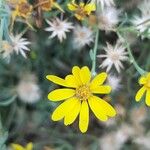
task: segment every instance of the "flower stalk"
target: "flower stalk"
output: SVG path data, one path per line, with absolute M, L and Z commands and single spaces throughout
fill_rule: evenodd
M 4 18 L 1 18 L 0 21 L 0 48 L 2 48 L 2 41 L 3 37 L 4 23 Z M 0 8 L 4 7 L 3 6 L 3 0 L 0 0 Z
M 141 75 L 145 74 L 147 72 L 145 71 L 139 66 L 134 58 L 134 56 L 132 54 L 131 49 L 128 43 L 126 41 L 126 45 L 130 59 L 131 63 L 133 63 L 133 64 L 135 68 L 139 73 Z
M 99 32 L 98 28 L 96 32 L 95 42 L 93 50 L 93 51 L 92 55 L 93 53 L 92 58 L 92 70 L 91 71 L 93 76 L 97 75 L 96 74 L 96 57 L 98 46 Z
M 118 30 L 117 34 L 119 38 L 124 40 L 125 44 L 125 46 L 127 49 L 129 56 L 130 61 L 133 65 L 134 67 L 140 75 L 142 75 L 146 73 L 146 71 L 141 68 L 137 63 L 131 51 L 131 50 L 130 46 L 126 40 L 119 32 Z

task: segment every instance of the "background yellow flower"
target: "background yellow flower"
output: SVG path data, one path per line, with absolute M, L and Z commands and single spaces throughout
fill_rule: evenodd
M 27 144 L 26 147 L 24 147 L 18 144 L 13 144 L 11 145 L 13 150 L 32 150 L 33 148 L 33 144 L 31 142 Z
M 67 5 L 69 10 L 73 11 L 75 13 L 75 17 L 79 20 L 81 20 L 85 19 L 86 16 L 91 14 L 91 12 L 96 10 L 96 5 L 94 3 L 90 3 L 86 4 L 82 2 L 79 3 L 79 5 L 74 2 L 70 3 Z
M 137 102 L 141 100 L 145 93 L 146 93 L 146 96 L 145 101 L 148 106 L 150 106 L 150 73 L 147 74 L 142 76 L 139 80 L 139 84 L 142 85 L 143 85 L 138 91 L 135 98 Z

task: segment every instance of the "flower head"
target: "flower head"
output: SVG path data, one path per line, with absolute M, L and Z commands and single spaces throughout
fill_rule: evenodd
M 99 29 L 108 31 L 114 29 L 119 22 L 119 17 L 120 11 L 118 10 L 114 7 L 106 7 L 105 9 L 100 12 L 97 13 L 97 15 L 98 25 Z
M 27 47 L 30 43 L 26 38 L 22 38 L 22 34 L 15 35 L 15 36 L 11 34 L 10 37 L 12 44 L 12 46 L 14 50 L 16 53 L 16 54 L 20 54 L 19 53 L 25 58 L 26 58 L 26 55 L 24 51 L 29 51 L 31 50 Z
M 1 53 L 2 51 L 2 57 L 8 61 L 6 62 L 9 62 L 12 54 L 13 54 L 14 50 L 12 45 L 7 41 L 2 41 L 2 48 Z
M 72 2 L 68 4 L 68 9 L 74 12 L 75 12 L 75 17 L 79 20 L 84 20 L 86 16 L 90 15 L 92 11 L 95 11 L 96 9 L 96 5 L 94 3 L 90 3 L 86 4 L 82 2 L 79 3 L 79 5 L 77 4 L 73 1 Z
M 146 93 L 145 103 L 146 101 L 147 106 L 150 106 L 150 73 L 148 73 L 142 76 L 141 77 L 139 80 L 139 84 L 143 86 L 138 90 L 138 91 L 135 97 L 136 101 L 139 102 Z
M 126 124 L 122 124 L 121 127 L 119 127 L 117 131 L 115 131 L 108 133 L 103 136 L 102 137 L 100 140 L 100 149 L 103 150 L 110 150 L 108 149 L 115 150 L 120 150 L 125 143 L 129 138 L 133 136 L 135 131 L 133 127 L 131 127 L 131 125 Z
M 40 88 L 35 79 L 35 76 L 31 74 L 28 75 L 24 76 L 23 76 L 21 80 L 19 82 L 16 88 L 17 93 L 20 100 L 26 103 L 31 103 L 29 104 L 37 102 L 40 98 L 41 96 L 41 92 Z
M 149 20 L 150 12 L 150 2 L 149 0 L 145 0 L 143 1 L 142 2 L 139 6 L 138 8 L 140 9 L 141 13 L 141 15 L 140 16 L 136 15 L 132 18 L 134 19 L 130 21 L 134 24 L 132 25 L 135 25 L 137 29 L 138 30 L 142 33 L 146 31 L 147 29 L 150 34 L 150 28 L 149 30 L 150 24 L 150 22 L 147 20 Z
M 44 0 L 39 0 L 39 4 L 37 4 L 41 6 L 39 7 L 44 11 L 49 11 L 54 7 L 59 9 L 59 10 L 63 12 L 63 10 L 59 5 L 56 1 L 55 3 L 55 0 L 48 0 L 42 1 Z
M 19 54 L 19 53 L 24 57 L 26 58 L 26 55 L 24 51 L 29 51 L 29 48 L 27 46 L 31 43 L 25 38 L 20 37 L 23 35 L 21 34 L 19 34 L 15 36 L 11 34 L 10 36 L 11 42 L 6 41 L 2 41 L 2 51 L 1 49 L 2 53 L 2 57 L 8 61 L 9 63 L 12 54 L 14 53 Z
M 47 79 L 59 85 L 61 85 L 68 88 L 57 89 L 53 91 L 48 94 L 48 99 L 52 101 L 59 101 L 66 100 L 56 108 L 52 115 L 52 121 L 56 121 L 60 120 L 64 118 L 64 123 L 65 125 L 69 125 L 73 123 L 79 114 L 79 127 L 81 131 L 83 133 L 87 131 L 89 122 L 89 106 L 93 112 L 98 119 L 102 121 L 106 121 L 109 117 L 113 117 L 117 114 L 116 113 L 115 109 L 109 104 L 105 101 L 99 97 L 98 97 L 93 94 L 106 94 L 110 93 L 111 89 L 111 87 L 107 85 L 103 85 L 103 84 L 106 79 L 107 75 L 105 72 L 98 74 L 91 82 L 91 73 L 88 68 L 87 66 L 80 68 L 76 66 L 72 68 L 72 73 L 71 75 L 67 75 L 65 79 L 63 79 L 53 75 L 49 75 L 48 74 Z
M 24 147 L 18 144 L 11 144 L 12 149 L 15 150 L 33 150 L 33 144 L 31 143 L 29 143 L 25 146 L 27 147 Z
M 118 91 L 121 87 L 120 81 L 121 83 L 121 77 L 118 76 L 118 77 L 114 75 L 110 75 L 112 74 L 108 75 L 107 81 L 108 85 L 110 85 L 112 88 L 113 93 L 114 91 Z
M 129 54 L 125 51 L 125 47 L 120 43 L 122 42 L 118 41 L 117 42 L 115 46 L 110 45 L 112 44 L 107 43 L 107 47 L 104 47 L 104 49 L 106 53 L 107 54 L 101 54 L 97 56 L 100 58 L 105 58 L 105 59 L 100 66 L 100 67 L 104 68 L 107 67 L 107 70 L 105 71 L 109 72 L 113 65 L 115 67 L 118 73 L 120 73 L 121 69 L 122 67 L 123 69 L 122 61 L 126 61 L 128 59 L 127 54 Z
M 92 41 L 93 42 L 94 39 L 93 32 L 91 29 L 91 28 L 83 26 L 79 26 L 79 25 L 75 27 L 74 30 L 73 42 L 73 46 L 78 49 L 79 47 L 79 49 L 85 46 L 85 45 L 89 45 Z
M 32 25 L 29 23 L 29 18 L 30 18 L 33 11 L 33 6 L 29 4 L 27 0 L 21 0 L 17 3 L 14 3 L 14 11 L 12 11 L 12 15 L 11 15 L 12 17 L 11 30 L 13 29 L 13 26 L 16 18 L 19 17 L 23 18 L 24 19 L 26 24 L 31 28 L 33 29 Z
M 13 13 L 14 16 L 20 16 L 18 17 L 28 18 L 31 14 L 33 9 L 32 5 L 31 5 L 26 1 L 28 0 L 20 0 L 17 4 L 15 8 L 15 11 Z
M 51 34 L 50 38 L 54 38 L 56 35 L 61 43 L 62 42 L 64 38 L 65 40 L 66 38 L 66 32 L 70 32 L 70 29 L 73 29 L 73 27 L 72 23 L 67 21 L 68 20 L 61 20 L 58 18 L 56 18 L 51 21 L 46 20 L 47 22 L 50 26 L 45 29 L 46 31 L 51 32 L 53 33 Z

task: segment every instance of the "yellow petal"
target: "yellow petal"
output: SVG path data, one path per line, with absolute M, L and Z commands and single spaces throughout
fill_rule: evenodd
M 53 91 L 48 94 L 48 99 L 52 101 L 59 101 L 64 100 L 68 98 L 73 97 L 75 93 L 75 90 L 71 89 L 67 89 L 63 88 L 65 89 L 58 89 Z
M 114 108 L 108 103 L 102 99 L 96 96 L 91 96 L 88 101 L 89 101 L 90 108 L 91 108 L 97 118 L 103 121 L 106 121 L 107 120 L 106 116 L 114 117 L 116 114 L 116 112 Z
M 76 76 L 79 77 L 80 69 L 78 66 L 74 66 L 72 69 L 73 76 L 74 75 Z
M 79 128 L 82 133 L 85 133 L 87 131 L 89 122 L 89 108 L 87 102 L 88 101 L 83 101 L 81 105 L 80 113 L 79 118 Z
M 67 109 L 70 107 L 74 107 L 76 103 L 77 99 L 75 98 L 71 98 L 67 100 L 58 106 L 55 110 L 52 115 L 52 119 L 53 121 L 57 121 L 63 119 L 63 118 L 65 115 L 66 114 L 67 114 L 69 110 Z
M 99 94 L 109 94 L 111 91 L 111 87 L 106 85 L 102 85 L 104 86 L 98 86 L 94 89 L 91 89 L 92 93 Z
M 64 119 L 64 123 L 66 126 L 72 124 L 74 122 L 78 115 L 80 111 L 81 105 L 81 101 L 79 100 L 77 100 L 77 102 L 75 106 L 72 108 L 74 109 L 70 108 L 72 109 L 68 108 L 69 110 L 67 114 L 66 114 Z
M 36 31 L 36 29 L 34 29 L 34 28 L 27 19 L 25 21 L 28 26 L 33 30 Z
M 96 5 L 94 3 L 90 3 L 86 5 L 85 5 L 84 9 L 87 13 L 89 16 L 91 12 L 96 10 Z
M 10 31 L 14 30 L 13 29 L 14 23 L 16 18 L 18 14 L 18 11 L 12 11 L 12 17 L 11 15 L 12 19 L 11 17 L 12 22 L 11 20 Z
M 146 90 L 147 89 L 143 86 L 144 87 L 140 88 L 135 97 L 135 99 L 137 102 L 140 101 Z
M 146 83 L 146 78 L 147 77 L 143 76 L 139 79 L 139 84 L 142 85 Z
M 103 109 L 101 109 L 101 105 L 100 107 L 98 102 L 97 99 L 91 97 L 90 99 L 89 97 L 88 103 L 89 101 L 89 105 L 91 109 L 97 118 L 102 121 L 107 121 L 108 119 L 107 115 L 104 113 Z
M 24 149 L 21 145 L 17 144 L 11 144 L 12 149 L 15 150 L 24 150 Z
M 148 73 L 145 75 L 147 79 L 150 79 L 150 73 Z
M 69 76 L 66 76 L 65 80 L 67 85 L 69 86 L 67 87 L 70 87 L 77 88 L 79 85 L 78 81 L 76 80 L 75 76 L 71 75 L 67 75 Z
M 146 102 L 147 106 L 150 106 L 150 90 L 147 90 L 146 95 Z
M 80 77 L 80 68 L 78 66 L 74 66 L 72 69 L 72 74 L 73 74 L 75 78 L 78 83 L 79 86 L 83 85 L 82 84 Z
M 105 81 L 107 77 L 107 73 L 103 72 L 103 73 L 98 74 L 92 81 L 90 85 L 90 89 L 93 89 L 98 86 L 103 84 Z
M 64 11 L 58 3 L 54 2 L 53 5 L 58 9 L 63 12 L 64 12 Z
M 62 86 L 66 86 L 67 87 L 66 81 L 63 79 L 53 75 L 47 75 L 46 78 L 50 81 L 54 83 Z
M 82 67 L 80 71 L 80 77 L 83 84 L 86 84 L 90 82 L 91 77 L 91 73 L 88 67 L 86 66 L 84 67 Z
M 75 11 L 76 10 L 78 6 L 74 3 L 71 4 L 70 2 L 69 4 L 67 4 L 68 9 L 72 11 Z
M 27 144 L 26 149 L 27 150 L 32 150 L 33 148 L 33 144 L 31 142 Z
M 80 19 L 80 21 L 84 19 L 84 16 L 78 15 L 80 14 L 75 14 L 75 16 L 79 21 Z
M 85 6 L 85 3 L 81 2 L 80 2 L 79 6 L 81 7 Z

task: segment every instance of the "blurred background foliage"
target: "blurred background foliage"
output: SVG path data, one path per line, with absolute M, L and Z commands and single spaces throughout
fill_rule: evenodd
M 133 142 L 133 137 L 144 135 L 147 136 L 150 126 L 150 120 L 149 118 L 150 110 L 146 108 L 143 101 L 138 105 L 134 100 L 134 94 L 138 88 L 137 79 L 139 75 L 130 63 L 126 63 L 125 68 L 127 69 L 121 73 L 122 81 L 122 89 L 119 91 L 111 95 L 111 100 L 116 107 L 123 112 L 116 117 L 115 121 L 115 125 L 107 125 L 96 120 L 94 116 L 90 116 L 90 125 L 89 130 L 86 134 L 82 134 L 79 132 L 77 122 L 68 127 L 64 126 L 62 122 L 51 122 L 50 115 L 58 104 L 48 101 L 47 96 L 48 92 L 57 87 L 55 85 L 49 83 L 45 77 L 49 74 L 54 74 L 63 77 L 70 72 L 71 68 L 75 65 L 82 66 L 86 65 L 91 67 L 91 60 L 89 54 L 90 49 L 92 49 L 93 45 L 87 46 L 78 51 L 73 49 L 72 44 L 72 32 L 68 33 L 67 39 L 60 43 L 56 38 L 52 39 L 48 39 L 48 33 L 43 30 L 46 25 L 44 20 L 42 28 L 35 28 L 36 32 L 29 29 L 24 35 L 31 43 L 30 47 L 31 51 L 27 54 L 29 58 L 25 59 L 18 55 L 13 55 L 9 64 L 2 57 L 0 60 L 0 150 L 7 150 L 11 143 L 20 143 L 24 145 L 29 142 L 33 142 L 34 146 L 34 150 L 50 150 L 54 149 L 61 150 L 99 150 L 101 141 L 104 134 L 105 135 L 114 132 L 118 133 L 118 130 L 122 128 L 122 124 L 126 124 L 130 128 L 134 128 L 135 133 L 129 133 L 125 130 L 117 140 L 127 135 L 125 142 L 121 145 L 121 149 L 126 150 L 143 149 Z M 16 88 L 20 80 L 25 74 L 34 74 L 36 77 L 41 90 L 41 96 L 39 102 L 32 104 L 26 104 L 19 100 L 16 92 Z M 133 37 L 135 41 L 131 47 L 134 52 L 134 56 L 140 66 L 147 71 L 150 69 L 150 53 L 149 49 L 150 45 L 148 38 L 143 39 L 143 40 L 134 33 L 126 32 L 127 36 Z M 133 14 L 138 12 L 137 7 L 139 0 L 117 0 L 116 3 L 118 8 L 123 9 L 123 14 L 120 20 L 122 21 L 126 19 L 125 27 L 131 23 L 129 21 Z M 1 0 L 0 15 L 0 40 L 1 42 L 3 37 L 9 41 L 9 29 L 10 13 L 8 8 L 2 4 L 2 0 Z M 101 30 L 99 40 L 99 51 L 105 45 L 105 41 L 112 43 L 117 40 L 117 34 L 113 32 L 106 33 Z M 24 30 L 26 26 L 20 22 L 16 22 L 14 26 L 13 32 L 18 33 Z M 52 10 L 54 11 L 44 13 L 44 17 L 49 19 L 55 16 L 62 16 L 58 10 Z M 65 15 L 75 24 L 80 24 L 68 11 Z M 69 1 L 58 0 L 64 10 L 66 10 L 66 5 Z M 140 117 L 145 117 L 139 124 L 137 128 L 134 121 Z M 135 112 L 135 116 L 130 116 L 133 112 L 131 111 L 136 108 L 142 110 L 139 114 Z M 109 139 L 106 139 L 105 144 L 110 144 Z M 97 71 L 100 72 L 102 71 L 97 65 Z M 145 110 L 143 115 L 143 109 L 140 108 L 144 106 Z M 31 4 L 35 2 L 31 0 Z M 144 131 L 137 130 L 139 128 Z M 112 141 L 112 148 L 114 143 Z

